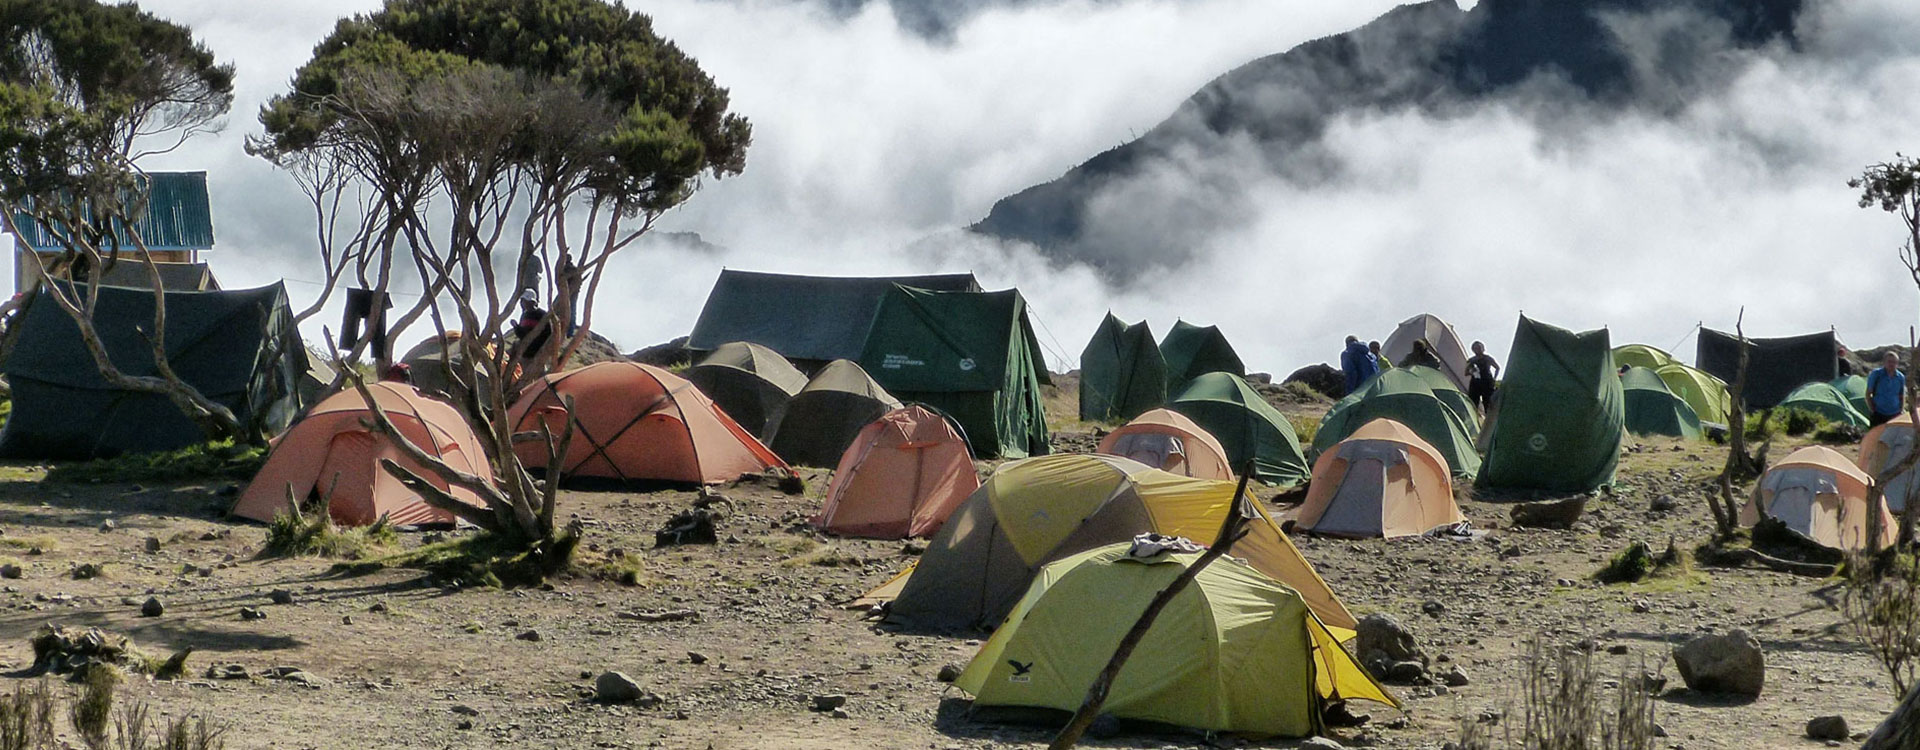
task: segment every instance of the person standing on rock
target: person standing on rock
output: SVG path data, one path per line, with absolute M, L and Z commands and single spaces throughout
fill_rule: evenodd
M 1385 357 L 1382 353 L 1382 344 L 1378 341 L 1370 341 L 1368 344 L 1369 353 L 1373 356 L 1378 372 L 1383 372 L 1394 369 L 1395 365 L 1390 358 Z
M 1341 356 L 1341 367 L 1345 377 L 1346 393 L 1352 393 L 1356 391 L 1378 372 L 1377 361 L 1366 344 L 1360 342 L 1356 336 L 1349 335 L 1346 339 L 1346 347 Z
M 1869 421 L 1872 426 L 1878 426 L 1898 416 L 1902 410 L 1907 376 L 1899 370 L 1897 353 L 1888 350 L 1882 357 L 1882 366 L 1867 375 L 1867 388 L 1870 410 Z
M 1489 411 L 1495 390 L 1495 383 L 1501 368 L 1495 359 L 1487 354 L 1484 343 L 1476 340 L 1471 346 L 1473 355 L 1467 362 L 1468 389 L 1467 394 L 1470 400 L 1480 411 L 1483 416 Z

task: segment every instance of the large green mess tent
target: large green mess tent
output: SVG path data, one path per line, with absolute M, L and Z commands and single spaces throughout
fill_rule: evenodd
M 1795 409 L 1816 414 L 1833 423 L 1847 425 L 1859 430 L 1866 430 L 1870 426 L 1868 418 L 1854 407 L 1848 395 L 1829 382 L 1810 382 L 1798 387 L 1779 403 L 1777 409 Z
M 1619 459 L 1624 420 L 1624 395 L 1605 329 L 1577 333 L 1520 317 L 1479 482 L 1487 487 L 1572 492 L 1589 491 L 1611 482 Z
M 881 299 L 897 285 L 940 291 L 980 291 L 980 287 L 971 273 L 886 277 L 826 277 L 724 269 L 716 281 L 688 339 L 687 349 L 705 353 L 731 342 L 748 342 L 764 346 L 794 361 L 810 373 L 833 359 L 857 359 L 862 351 Z
M 1179 393 L 1196 378 L 1211 372 L 1222 372 L 1242 377 L 1246 376 L 1245 365 L 1217 326 L 1196 326 L 1178 319 L 1160 344 L 1160 351 L 1165 361 L 1169 394 Z
M 1474 429 L 1437 395 L 1436 390 L 1458 391 L 1449 386 L 1437 390 L 1430 379 L 1414 371 L 1427 370 L 1442 381 L 1447 380 L 1444 374 L 1430 367 L 1414 366 L 1385 371 L 1372 379 L 1358 391 L 1343 398 L 1332 407 L 1322 421 L 1314 437 L 1313 448 L 1316 454 L 1329 450 L 1371 421 L 1382 418 L 1394 420 L 1406 426 L 1440 453 L 1454 476 L 1471 479 L 1480 471 L 1481 461 L 1476 451 Z
M 1017 290 L 990 292 L 941 292 L 895 285 L 880 301 L 859 362 L 870 376 L 900 400 L 928 404 L 951 416 L 963 429 L 977 458 L 1041 456 L 1048 451 L 1048 435 L 1040 386 L 1050 382 L 1039 345 L 1028 316 L 1025 300 Z
M 1776 406 L 1801 385 L 1813 381 L 1828 382 L 1839 376 L 1839 345 L 1835 333 L 1830 331 L 1781 338 L 1749 338 L 1747 377 L 1742 399 L 1750 410 Z M 1741 342 L 1738 336 L 1702 327 L 1697 338 L 1697 367 L 1728 383 L 1737 382 Z
M 1201 375 L 1169 402 L 1168 407 L 1186 416 L 1216 438 L 1227 452 L 1230 464 L 1236 472 L 1243 471 L 1249 458 L 1254 462 L 1253 478 L 1280 486 L 1298 485 L 1308 479 L 1310 469 L 1291 423 L 1267 402 L 1240 376 L 1224 372 L 1212 372 Z
M 1644 435 L 1660 435 L 1695 440 L 1701 438 L 1702 430 L 1699 418 L 1693 409 L 1685 400 L 1674 394 L 1656 372 L 1643 366 L 1632 366 L 1622 377 L 1624 404 L 1624 425 L 1630 433 Z
M 36 293 L 17 314 L 3 370 L 14 392 L 12 414 L 0 436 L 0 457 L 42 459 L 89 459 L 126 453 L 173 450 L 205 441 L 204 433 L 165 395 L 127 391 L 110 386 L 102 377 L 72 318 L 53 300 Z M 167 361 L 183 381 L 232 411 L 246 429 L 269 435 L 284 430 L 299 409 L 298 384 L 308 369 L 306 352 L 297 333 L 283 286 L 278 284 L 249 290 L 165 293 Z M 137 377 L 158 375 L 147 334 L 153 326 L 154 293 L 147 290 L 100 287 L 93 322 L 109 358 L 122 373 Z
M 1162 405 L 1167 398 L 1167 372 L 1166 363 L 1146 321 L 1127 325 L 1109 312 L 1082 353 L 1080 363 L 1079 416 L 1083 421 L 1126 421 Z

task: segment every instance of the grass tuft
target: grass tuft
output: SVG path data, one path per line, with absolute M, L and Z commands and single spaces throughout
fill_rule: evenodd
M 342 529 L 333 524 L 329 513 L 323 508 L 318 512 L 296 516 L 290 513 L 277 514 L 269 526 L 262 552 L 263 557 L 301 557 L 305 556 L 358 560 L 398 545 L 398 536 L 385 515 L 373 524 L 361 528 Z
M 860 556 L 831 545 L 819 545 L 817 549 L 782 561 L 779 565 L 788 568 L 809 567 L 858 567 L 865 562 Z
M 1609 584 L 1624 583 L 1638 583 L 1651 579 L 1687 579 L 1693 575 L 1692 556 L 1670 541 L 1666 549 L 1657 554 L 1644 542 L 1636 541 L 1609 561 L 1594 577 L 1598 581 Z
M 174 482 L 211 479 L 249 479 L 257 473 L 266 458 L 266 449 L 256 446 L 239 446 L 228 440 L 195 445 L 171 451 L 127 454 L 115 457 L 61 465 L 48 470 L 45 481 L 53 483 Z
M 538 585 L 551 576 L 570 569 L 578 542 L 578 536 L 564 535 L 531 545 L 488 532 L 479 533 L 390 555 L 337 564 L 334 569 L 345 574 L 359 575 L 395 568 L 423 569 L 438 578 L 465 586 L 505 587 Z

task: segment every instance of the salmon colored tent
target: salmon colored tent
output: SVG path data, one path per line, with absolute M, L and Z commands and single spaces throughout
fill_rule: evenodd
M 1226 452 L 1217 439 L 1186 416 L 1166 408 L 1156 408 L 1143 413 L 1132 421 L 1103 438 L 1095 452 L 1100 454 L 1121 456 L 1170 473 L 1198 478 L 1232 481 L 1234 477 Z
M 1913 448 L 1915 433 L 1911 416 L 1903 414 L 1868 431 L 1860 443 L 1858 464 L 1869 476 L 1876 477 L 1905 458 Z M 1884 486 L 1884 497 L 1890 512 L 1901 513 L 1909 496 L 1916 489 L 1914 480 L 1920 471 L 1910 470 L 1887 480 Z
M 266 462 L 239 497 L 231 514 L 267 523 L 288 510 L 288 494 L 304 503 L 311 498 L 327 497 L 333 521 L 343 525 L 368 525 L 385 516 L 396 525 L 452 524 L 455 519 L 449 512 L 431 507 L 378 465 L 386 457 L 412 470 L 456 498 L 482 508 L 484 503 L 469 490 L 451 486 L 406 457 L 389 438 L 373 433 L 361 423 L 371 413 L 359 391 L 345 390 L 322 400 L 287 432 L 275 440 Z M 475 433 L 452 406 L 429 398 L 410 385 L 382 381 L 367 386 L 381 409 L 409 441 L 457 470 L 489 478 L 492 472 Z
M 844 454 L 829 485 L 823 510 L 812 522 L 828 532 L 846 536 L 877 538 L 925 537 L 937 532 L 954 510 L 980 486 L 967 442 L 945 416 L 922 405 L 911 405 L 891 411 L 863 428 Z
M 1811 446 L 1794 452 L 1768 470 L 1761 480 L 1756 494 L 1741 511 L 1740 522 L 1748 527 L 1758 522 L 1763 514 L 1780 520 L 1791 530 L 1822 546 L 1843 551 L 1860 550 L 1869 547 L 1867 494 L 1872 479 L 1840 453 L 1824 446 Z M 1879 547 L 1890 546 L 1894 540 L 1894 520 L 1882 505 Z
M 787 465 L 732 419 L 688 381 L 661 368 L 630 362 L 604 362 L 547 376 L 523 390 L 507 416 L 515 432 L 538 431 L 542 422 L 557 436 L 566 424 L 562 395 L 573 398 L 577 428 L 563 462 L 563 473 L 570 476 L 609 478 L 625 481 L 652 480 L 708 484 L 734 480 L 742 475 Z M 547 468 L 547 448 L 538 441 L 517 443 L 514 450 L 528 468 Z
M 1440 527 L 1460 523 L 1466 520 L 1453 497 L 1449 466 L 1440 453 L 1405 425 L 1387 418 L 1374 419 L 1321 455 L 1316 462 L 1309 494 L 1295 515 L 1298 528 L 1325 535 L 1394 538 L 1421 535 Z

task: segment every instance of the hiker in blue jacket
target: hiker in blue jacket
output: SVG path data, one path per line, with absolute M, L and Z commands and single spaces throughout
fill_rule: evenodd
M 1891 420 L 1901 414 L 1906 384 L 1906 376 L 1898 368 L 1898 357 L 1894 351 L 1888 351 L 1883 356 L 1882 367 L 1874 370 L 1867 376 L 1867 388 L 1870 411 L 1870 424 L 1876 426 Z
M 1377 362 L 1367 345 L 1351 335 L 1346 338 L 1346 347 L 1341 356 L 1341 368 L 1345 377 L 1346 389 L 1348 393 L 1355 392 L 1373 377 L 1378 371 Z

